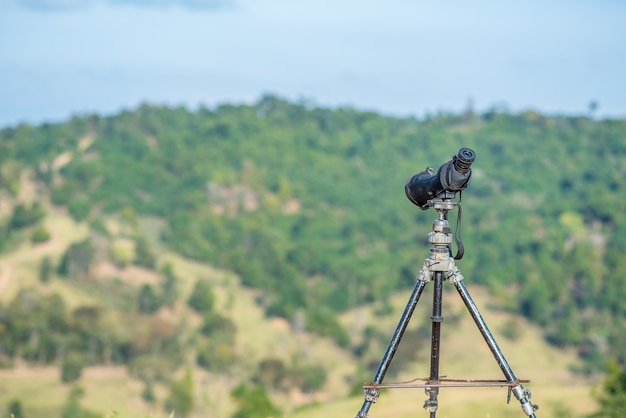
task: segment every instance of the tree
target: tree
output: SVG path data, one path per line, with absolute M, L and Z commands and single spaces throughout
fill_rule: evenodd
M 133 232 L 137 230 L 138 226 L 138 216 L 136 212 L 132 207 L 126 206 L 120 212 L 119 216 L 119 220 L 124 232 L 128 235 L 132 235 Z
M 617 362 L 611 361 L 607 366 L 607 375 L 603 383 L 601 393 L 596 395 L 597 400 L 600 405 L 600 410 L 589 416 L 593 418 L 621 418 L 626 416 L 626 370 L 620 367 Z
M 143 284 L 138 294 L 137 300 L 138 308 L 139 312 L 148 314 L 156 312 L 162 305 L 162 298 L 158 295 L 153 286 L 149 284 Z
M 152 381 L 150 378 L 146 378 L 145 380 L 144 378 L 144 388 L 141 393 L 141 396 L 143 400 L 151 404 L 156 402 L 156 395 L 155 395 L 153 386 Z
M 307 319 L 307 325 L 310 330 L 324 336 L 332 337 L 340 346 L 345 347 L 349 346 L 349 337 L 346 331 L 337 320 L 335 315 L 329 310 L 324 307 L 309 308 Z
M 102 416 L 90 410 L 85 408 L 80 405 L 80 399 L 84 394 L 84 389 L 79 386 L 74 386 L 70 391 L 68 398 L 66 402 L 63 406 L 62 413 L 62 418 L 102 418 Z
M 149 245 L 146 239 L 142 237 L 138 237 L 135 241 L 135 257 L 134 264 L 143 267 L 150 269 L 154 269 L 156 265 L 156 257 L 151 250 Z
M 69 383 L 80 379 L 84 365 L 84 357 L 82 354 L 75 352 L 69 352 L 64 358 L 61 367 L 61 379 L 63 383 Z
M 214 296 L 212 288 L 210 284 L 206 280 L 198 279 L 195 284 L 190 297 L 187 303 L 193 309 L 197 312 L 202 313 L 206 313 L 212 311 L 214 304 Z
M 221 340 L 217 338 L 213 338 L 209 339 L 203 339 L 198 343 L 196 348 L 197 352 L 197 361 L 198 365 L 210 371 L 218 373 L 223 373 L 229 370 L 236 362 L 236 358 L 232 342 Z
M 20 179 L 21 167 L 17 161 L 10 161 L 6 162 L 4 160 L 0 170 L 0 187 L 8 191 L 11 196 L 16 196 L 20 189 Z
M 326 370 L 321 366 L 307 366 L 309 367 L 297 368 L 292 371 L 293 380 L 306 394 L 322 388 L 326 381 L 327 377 Z
M 258 365 L 258 369 L 256 375 L 254 376 L 254 380 L 264 387 L 269 387 L 275 389 L 279 389 L 287 378 L 287 370 L 282 360 L 278 358 L 265 358 Z
M 280 409 L 273 405 L 267 394 L 266 388 L 260 387 L 250 387 L 243 382 L 231 391 L 231 395 L 239 405 L 239 409 L 232 415 L 232 418 L 260 418 L 277 417 L 281 415 Z
M 40 265 L 39 274 L 39 278 L 42 283 L 46 283 L 49 282 L 52 272 L 52 263 L 49 256 L 45 256 L 42 260 Z
M 162 297 L 163 301 L 167 306 L 171 308 L 174 304 L 178 298 L 178 286 L 179 278 L 175 275 L 172 263 L 166 263 L 162 269 L 162 273 L 164 277 L 161 286 Z
M 9 222 L 10 227 L 14 229 L 24 228 L 25 227 L 30 226 L 36 223 L 45 216 L 45 212 L 40 202 L 36 201 L 30 208 L 27 207 L 23 204 L 17 204 L 14 208 L 12 216 Z
M 38 225 L 38 226 L 34 228 L 31 234 L 31 240 L 34 244 L 41 243 L 49 241 L 49 240 L 51 236 L 50 232 L 46 229 L 44 225 Z
M 24 418 L 21 402 L 19 400 L 15 399 L 11 401 L 9 405 L 8 410 L 9 417 L 14 418 Z
M 87 218 L 90 212 L 91 208 L 91 203 L 86 196 L 76 196 L 70 200 L 67 206 L 69 212 L 72 217 L 78 222 L 82 221 Z
M 216 340 L 218 340 L 227 344 L 233 344 L 237 329 L 235 323 L 229 318 L 221 315 L 215 312 L 208 312 L 203 317 L 203 321 L 199 329 L 203 335 L 211 337 Z
M 177 418 L 179 416 L 183 418 L 188 417 L 192 413 L 194 405 L 194 395 L 193 378 L 191 368 L 187 367 L 184 375 L 181 380 L 171 382 L 169 395 L 165 403 L 166 410 L 174 413 Z
M 66 276 L 73 280 L 78 280 L 86 278 L 88 276 L 94 256 L 94 249 L 89 239 L 72 244 L 68 248 L 63 256 L 58 269 L 59 274 Z

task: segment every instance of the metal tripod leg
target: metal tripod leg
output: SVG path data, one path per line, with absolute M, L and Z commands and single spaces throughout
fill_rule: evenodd
M 471 297 L 468 290 L 462 280 L 453 282 L 463 301 L 475 322 L 507 380 L 512 383 L 518 382 L 513 386 L 511 390 L 516 398 L 520 401 L 522 409 L 530 418 L 536 418 L 534 413 L 537 408 L 530 400 L 531 395 L 529 391 L 523 388 L 508 363 L 474 302 Z
M 439 383 L 439 366 L 441 334 L 441 324 L 443 321 L 442 310 L 443 300 L 442 302 L 443 284 L 443 272 L 437 270 L 434 274 L 434 284 L 433 301 L 431 321 L 432 321 L 431 336 L 431 349 L 430 370 L 429 383 Z M 438 405 L 438 401 L 439 387 L 428 387 L 425 391 L 429 398 L 424 403 L 424 409 L 430 413 L 430 418 L 435 418 Z
M 372 383 L 381 384 L 400 342 L 425 286 L 426 282 L 421 280 L 417 280 L 411 295 L 386 351 L 377 371 Z M 373 403 L 375 403 L 380 393 L 378 389 L 373 388 L 364 390 L 365 398 L 364 402 L 359 412 L 357 413 L 356 418 L 367 418 L 369 409 Z

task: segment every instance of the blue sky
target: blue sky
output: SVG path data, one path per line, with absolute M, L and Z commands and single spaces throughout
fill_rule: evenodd
M 0 0 L 0 127 L 25 122 L 61 121 L 75 114 L 93 113 L 111 114 L 144 102 L 189 106 L 252 102 L 267 92 L 292 100 L 304 99 L 325 106 L 348 106 L 400 116 L 463 110 L 470 99 L 478 111 L 505 104 L 512 112 L 530 108 L 550 114 L 586 114 L 590 101 L 598 102 L 598 117 L 626 117 L 626 2 L 602 0 L 588 1 L 512 1 L 319 0 Z

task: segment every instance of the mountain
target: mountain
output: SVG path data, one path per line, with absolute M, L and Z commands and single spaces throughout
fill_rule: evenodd
M 82 367 L 120 366 L 134 379 L 145 402 L 184 409 L 185 376 L 172 374 L 191 364 L 197 385 L 212 379 L 231 389 L 243 412 L 248 399 L 263 399 L 266 390 L 285 412 L 315 399 L 315 393 L 367 380 L 380 359 L 391 329 L 362 323 L 347 323 L 341 318 L 368 307 L 387 322 L 398 317 L 397 295 L 408 291 L 428 250 L 426 238 L 437 213 L 413 206 L 404 195 L 404 183 L 411 174 L 448 162 L 462 146 L 476 151 L 471 184 L 462 194 L 462 237 L 466 255 L 458 264 L 468 283 L 489 289 L 491 303 L 506 315 L 518 316 L 537 328 L 551 347 L 577 353 L 577 373 L 590 374 L 602 369 L 607 358 L 625 364 L 626 329 L 625 188 L 626 121 L 543 115 L 530 111 L 514 114 L 495 108 L 482 114 L 436 114 L 423 119 L 390 117 L 348 108 L 328 109 L 268 96 L 251 105 L 225 105 L 193 111 L 147 104 L 112 116 L 83 115 L 59 124 L 8 127 L 0 131 L 1 249 L 0 363 L 5 367 L 59 367 L 69 385 Z M 237 407 L 210 397 L 201 405 L 223 402 L 226 412 Z M 512 321 L 504 333 L 514 339 L 517 331 Z M 268 335 L 286 341 L 280 351 Z M 337 372 L 335 362 L 353 366 Z M 80 398 L 68 396 L 66 406 Z

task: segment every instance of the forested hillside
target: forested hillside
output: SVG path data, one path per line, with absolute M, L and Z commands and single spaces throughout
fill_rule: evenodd
M 194 111 L 148 105 L 107 117 L 95 115 L 77 116 L 64 123 L 11 127 L 0 130 L 0 182 L 3 214 L 0 247 L 6 254 L 26 241 L 42 246 L 55 236 L 42 222 L 53 211 L 64 211 L 89 230 L 55 257 L 37 258 L 39 281 L 62 280 L 83 291 L 110 296 L 107 303 L 71 311 L 60 295 L 25 289 L 1 302 L 0 360 L 8 366 L 19 357 L 31 362 L 52 363 L 61 358 L 83 364 L 125 363 L 148 382 L 185 363 L 183 338 L 170 338 L 178 332 L 153 314 L 180 301 L 182 279 L 173 266 L 155 256 L 167 251 L 236 275 L 244 286 L 257 290 L 255 302 L 268 317 L 283 318 L 311 333 L 331 337 L 338 346 L 350 350 L 369 368 L 368 347 L 359 339 L 358 346 L 338 320 L 339 314 L 365 303 L 387 304 L 394 293 L 410 289 L 428 249 L 426 238 L 437 213 L 416 208 L 403 196 L 406 178 L 428 166 L 437 168 L 466 146 L 476 151 L 472 182 L 463 195 L 462 235 L 466 257 L 458 263 L 468 283 L 486 285 L 505 308 L 541 326 L 550 344 L 576 348 L 586 364 L 583 373 L 601 369 L 609 357 L 626 367 L 626 120 L 594 120 L 587 117 L 544 116 L 530 111 L 516 114 L 495 108 L 483 114 L 437 114 L 422 119 L 389 117 L 351 109 L 327 109 L 268 96 L 251 105 L 226 105 Z M 199 316 L 196 338 L 198 365 L 220 372 L 237 360 L 229 348 L 237 331 L 230 319 L 214 310 L 210 283 L 196 279 L 188 285 L 184 308 Z M 105 260 L 120 271 L 133 266 L 149 277 L 135 287 L 99 280 L 97 266 Z M 140 344 L 106 324 L 125 315 L 144 322 L 148 344 Z M 305 365 L 276 385 L 290 383 L 312 391 L 326 378 Z M 20 201 L 25 183 L 36 189 L 27 201 Z M 236 393 L 245 398 L 245 385 Z

